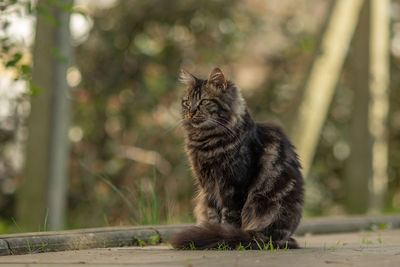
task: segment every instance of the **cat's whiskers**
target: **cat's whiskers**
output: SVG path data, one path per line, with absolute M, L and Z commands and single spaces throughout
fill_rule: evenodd
M 239 146 L 240 146 L 242 140 L 239 137 L 233 130 L 229 128 L 225 125 L 217 120 L 216 120 L 212 118 L 207 118 L 204 116 L 197 116 L 196 118 L 200 120 L 207 121 L 212 125 L 215 126 L 218 131 L 221 131 L 229 137 L 235 139 L 232 143 L 227 145 L 229 151 L 233 151 L 235 153 L 218 153 L 221 155 L 226 159 L 229 161 L 231 161 L 232 156 L 236 154 L 239 150 Z M 227 148 L 225 147 L 220 147 L 219 150 L 222 148 Z M 212 132 L 215 132 L 215 129 L 213 129 Z
M 181 126 L 183 122 L 186 119 L 181 119 L 177 121 L 177 122 L 170 126 L 165 130 L 164 135 L 166 135 L 173 131 L 174 130 L 179 126 Z
M 220 126 L 227 131 L 224 131 L 229 134 L 232 137 L 236 138 L 238 142 L 241 142 L 241 140 L 237 134 L 238 133 L 235 133 L 232 129 L 225 125 L 221 122 L 215 119 L 211 118 L 210 120 Z M 223 120 L 222 118 L 219 119 Z
M 230 137 L 234 138 L 236 142 L 233 145 L 234 150 L 237 151 L 239 150 L 239 146 L 240 146 L 242 140 L 240 138 L 234 131 L 226 126 L 222 123 L 212 118 L 209 118 L 209 121 L 215 125 L 217 126 L 221 126 L 223 128 L 221 128 L 224 132 L 225 133 Z

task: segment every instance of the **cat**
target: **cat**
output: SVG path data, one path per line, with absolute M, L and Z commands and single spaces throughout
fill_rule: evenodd
M 304 192 L 302 175 L 300 171 L 301 167 L 293 146 L 279 127 L 271 123 L 257 123 L 253 121 L 241 93 L 234 83 L 226 79 L 220 68 L 214 68 L 206 80 L 200 79 L 182 69 L 179 78 L 187 87 L 182 102 L 182 116 L 185 135 L 185 148 L 196 179 L 198 190 L 195 200 L 194 214 L 197 220 L 197 224 L 175 235 L 169 240 L 173 247 L 182 248 L 211 249 L 223 245 L 233 250 L 241 246 L 249 249 L 259 249 L 260 244 L 270 244 L 275 247 L 288 248 L 298 248 L 298 244 L 292 236 L 301 218 Z

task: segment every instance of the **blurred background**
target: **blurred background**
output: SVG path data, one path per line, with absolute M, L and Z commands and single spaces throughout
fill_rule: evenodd
M 372 213 L 395 213 L 400 211 L 400 56 L 400 0 L 384 1 L 364 0 L 287 0 L 205 1 L 183 0 L 166 1 L 156 0 L 85 0 L 65 1 L 56 0 L 20 1 L 2 0 L 0 7 L 0 233 L 144 224 L 189 223 L 194 221 L 191 200 L 195 190 L 193 179 L 183 147 L 183 136 L 180 124 L 180 98 L 185 88 L 176 81 L 180 67 L 205 78 L 214 66 L 218 66 L 241 88 L 252 115 L 257 121 L 268 120 L 281 124 L 297 147 L 304 167 L 306 190 L 304 217 Z

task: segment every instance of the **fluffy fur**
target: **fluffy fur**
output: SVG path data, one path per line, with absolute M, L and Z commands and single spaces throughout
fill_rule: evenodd
M 198 192 L 196 196 L 194 213 L 198 224 L 172 237 L 170 243 L 176 248 L 194 247 L 198 249 L 217 248 L 221 243 L 233 249 L 240 245 L 252 249 L 257 249 L 259 242 L 267 243 L 272 240 L 274 247 L 298 248 L 296 241 L 291 237 L 298 225 L 301 218 L 303 199 L 303 179 L 300 172 L 300 165 L 293 146 L 279 127 L 270 123 L 255 123 L 249 113 L 245 102 L 239 90 L 232 82 L 227 80 L 220 68 L 215 68 L 206 80 L 200 79 L 185 71 L 181 72 L 180 79 L 187 87 L 182 103 L 182 115 L 186 138 L 186 150 L 197 182 Z

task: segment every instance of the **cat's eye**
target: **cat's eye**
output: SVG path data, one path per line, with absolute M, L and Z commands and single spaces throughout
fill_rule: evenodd
M 202 100 L 201 100 L 200 104 L 203 105 L 208 104 L 210 101 L 208 99 L 204 99 Z
M 189 107 L 191 103 L 190 102 L 189 100 L 183 100 L 182 103 L 184 106 Z

